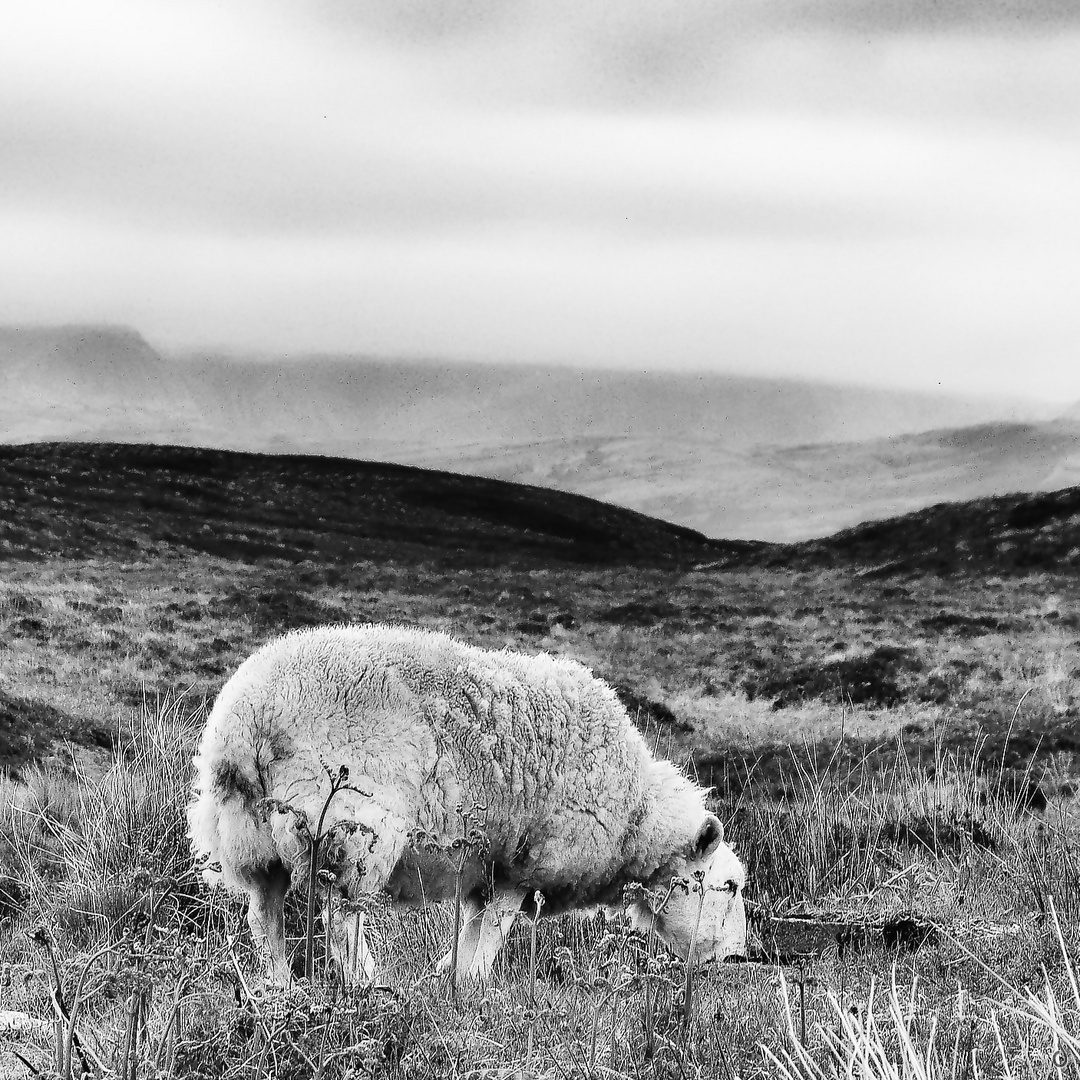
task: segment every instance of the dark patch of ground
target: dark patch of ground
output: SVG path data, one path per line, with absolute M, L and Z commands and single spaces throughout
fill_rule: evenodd
M 907 916 L 880 921 L 815 917 L 800 917 L 778 918 L 766 912 L 755 912 L 751 920 L 752 927 L 762 944 L 760 954 L 751 958 L 759 962 L 797 966 L 834 949 L 840 958 L 878 948 L 891 952 L 914 952 L 923 947 L 936 945 L 938 936 L 937 929 L 924 920 Z
M 997 842 L 982 820 L 971 814 L 938 814 L 934 815 L 921 815 L 909 821 L 901 820 L 889 820 L 882 831 L 882 839 L 897 845 L 902 845 L 938 856 L 945 854 L 958 855 L 971 845 L 991 850 L 997 850 Z
M 880 646 L 868 654 L 841 658 L 831 662 L 770 670 L 760 678 L 751 678 L 743 686 L 749 696 L 769 698 L 777 709 L 797 704 L 809 698 L 816 698 L 836 704 L 867 704 L 888 707 L 903 701 L 907 696 L 901 688 L 899 678 L 906 672 L 919 672 L 922 663 L 907 650 L 892 646 Z
M 67 714 L 47 704 L 13 696 L 0 689 L 0 771 L 17 772 L 19 768 L 47 754 L 58 741 L 70 741 L 86 746 L 108 747 L 113 743 L 109 733 L 99 728 L 88 727 L 84 720 Z
M 659 727 L 672 729 L 679 732 L 689 733 L 694 730 L 692 725 L 680 719 L 672 709 L 662 702 L 653 701 L 622 684 L 615 686 L 616 694 L 631 718 L 640 729 L 647 733 Z
M 245 618 L 257 634 L 266 635 L 304 627 L 351 621 L 349 613 L 342 608 L 317 601 L 305 593 L 282 582 L 274 587 L 256 591 L 248 591 L 237 587 L 229 589 L 223 596 L 214 598 L 207 606 L 206 613 L 213 618 L 226 620 Z
M 659 626 L 674 619 L 682 619 L 686 613 L 678 606 L 668 601 L 661 600 L 650 603 L 639 601 L 635 601 L 613 606 L 596 614 L 599 620 L 616 625 L 639 627 Z

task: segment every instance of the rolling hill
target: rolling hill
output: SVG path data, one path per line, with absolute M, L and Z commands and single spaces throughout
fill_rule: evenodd
M 1080 570 L 1080 487 L 941 504 L 894 518 L 866 523 L 822 539 L 789 544 L 715 540 L 687 528 L 578 495 L 497 480 L 403 466 L 320 457 L 120 444 L 58 443 L 0 447 L 0 558 L 127 559 L 200 553 L 248 563 L 274 561 L 346 564 L 366 559 L 400 563 L 431 562 L 460 566 L 509 564 L 735 569 L 753 566 L 807 570 L 842 567 L 880 576 L 913 572 L 1002 574 Z
M 0 442 L 14 444 L 40 441 L 141 442 L 387 461 L 561 489 L 631 508 L 714 536 L 792 541 L 828 534 L 870 518 L 894 516 L 941 501 L 1060 487 L 1080 479 L 1080 417 L 1051 421 L 1025 405 L 776 380 L 707 375 L 580 371 L 563 368 L 398 362 L 359 357 L 239 358 L 215 355 L 163 356 L 131 329 L 74 326 L 30 329 L 0 328 Z
M 124 558 L 200 553 L 252 563 L 273 560 L 349 563 L 366 559 L 409 563 L 430 560 L 466 565 L 513 562 L 678 566 L 753 549 L 753 544 L 710 540 L 695 531 L 573 494 L 410 467 L 311 456 L 255 454 L 180 447 L 64 443 L 0 447 L 0 558 Z
M 865 523 L 824 539 L 760 549 L 752 556 L 763 565 L 804 569 L 852 565 L 862 568 L 862 573 L 880 576 L 908 573 L 948 574 L 967 571 L 982 574 L 1003 574 L 1080 571 L 1080 485 L 1055 491 L 1035 494 L 1025 493 L 937 505 L 896 518 Z

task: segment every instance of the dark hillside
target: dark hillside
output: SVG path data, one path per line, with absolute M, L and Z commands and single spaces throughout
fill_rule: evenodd
M 400 466 L 312 456 L 272 456 L 217 450 L 130 445 L 54 443 L 0 448 L 0 556 L 26 558 L 60 555 L 81 558 L 111 558 L 198 552 L 246 562 L 271 559 L 347 562 L 367 558 L 416 561 L 433 558 L 479 565 L 518 557 L 537 562 L 674 566 L 736 555 L 757 545 L 712 541 L 691 530 L 581 496 L 517 484 Z
M 1043 493 L 1028 493 L 941 504 L 895 518 L 862 524 L 826 538 L 764 549 L 756 553 L 755 560 L 770 566 L 787 566 L 802 569 L 855 565 L 884 574 L 910 572 L 944 574 L 967 571 L 1000 574 L 1080 571 L 1080 486 Z
M 583 496 L 504 481 L 394 465 L 306 455 L 267 455 L 208 449 L 109 444 L 55 443 L 0 447 L 0 556 L 110 558 L 187 552 L 208 554 L 243 562 L 272 559 L 344 562 L 363 559 L 434 560 L 481 565 L 519 558 L 540 564 L 739 567 L 753 565 L 807 570 L 849 567 L 876 574 L 971 572 L 1009 574 L 1080 570 L 1080 487 L 941 504 L 895 518 L 866 523 L 825 538 L 786 545 L 708 539 L 695 531 Z

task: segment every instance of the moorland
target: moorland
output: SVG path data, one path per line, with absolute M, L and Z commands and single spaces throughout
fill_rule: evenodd
M 1080 1065 L 1080 488 L 944 505 L 797 545 L 725 542 L 575 495 L 398 466 L 158 447 L 56 444 L 0 448 L 0 813 L 0 945 L 5 961 L 0 1007 L 42 1023 L 0 1047 L 0 1069 L 13 1075 L 352 1076 L 1077 1076 Z M 374 910 L 386 986 L 348 995 L 323 976 L 283 994 L 263 994 L 237 902 L 203 891 L 191 869 L 181 822 L 194 738 L 217 689 L 255 645 L 288 628 L 337 621 L 399 621 L 446 630 L 477 644 L 566 653 L 613 684 L 654 747 L 715 788 L 713 801 L 748 869 L 753 963 L 713 965 L 695 977 L 617 919 L 521 920 L 495 985 L 455 995 L 431 970 L 453 914 Z

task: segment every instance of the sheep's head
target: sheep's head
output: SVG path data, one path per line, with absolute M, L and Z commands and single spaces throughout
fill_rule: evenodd
M 674 877 L 684 882 L 633 899 L 627 908 L 636 927 L 654 930 L 672 951 L 694 963 L 746 954 L 747 933 L 744 903 L 745 869 L 732 848 L 725 843 L 723 826 L 715 815 L 706 814 L 691 844 L 674 868 Z

